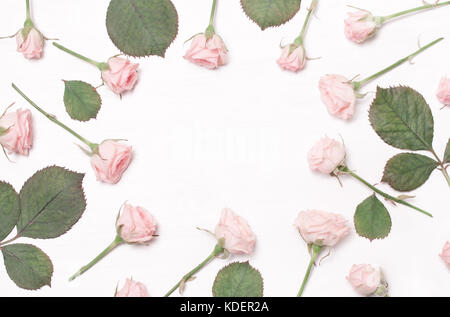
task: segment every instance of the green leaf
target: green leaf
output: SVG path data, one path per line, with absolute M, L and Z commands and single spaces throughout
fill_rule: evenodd
M 241 0 L 241 6 L 248 17 L 253 21 L 263 30 L 270 27 L 279 26 L 285 23 L 294 17 L 300 8 L 301 0 Z
M 376 132 L 386 143 L 400 149 L 415 150 L 432 150 L 434 123 L 432 114 L 430 108 L 421 94 L 408 87 L 397 87 L 385 89 L 378 87 L 376 97 L 370 108 L 369 117 L 372 126 Z
M 40 249 L 30 244 L 12 244 L 1 247 L 1 250 L 3 255 L 5 267 L 10 278 L 20 287 L 29 290 L 36 290 L 46 285 L 51 286 L 51 281 L 53 270 L 53 266 L 51 261 L 47 255 Z
M 11 232 L 14 228 L 16 224 L 20 214 L 20 207 L 19 196 L 14 189 L 10 184 L 4 182 L 0 182 L 0 241 L 6 238 Z
M 215 279 L 212 290 L 214 297 L 263 297 L 263 279 L 259 272 L 251 266 L 250 266 L 248 262 L 242 263 L 236 262 L 228 265 L 219 271 Z
M 446 163 L 450 163 L 450 138 L 449 140 L 446 147 L 444 157 L 444 161 L 442 162 Z
M 21 214 L 17 226 L 18 231 L 24 237 L 43 239 L 54 238 L 66 233 L 80 218 L 85 210 L 86 204 L 82 186 L 83 174 L 72 172 L 60 167 L 48 167 L 38 172 L 29 179 L 24 185 L 20 193 L 21 205 Z
M 96 89 L 91 85 L 87 83 L 80 81 L 64 81 L 65 87 L 64 98 L 64 102 L 66 110 L 71 118 L 76 120 L 83 121 L 87 121 L 91 119 L 96 118 L 99 111 L 102 103 L 101 98 Z
M 142 57 L 153 55 L 164 57 L 166 50 L 174 40 L 178 32 L 178 17 L 176 9 L 170 0 L 111 0 L 107 12 L 106 25 L 108 33 L 112 41 L 120 51 L 127 55 Z
M 374 194 L 365 200 L 357 207 L 354 219 L 355 226 L 357 233 L 361 236 L 369 239 L 370 240 L 386 238 L 390 232 L 392 224 L 389 212 L 378 198 Z
M 433 171 L 438 165 L 438 163 L 432 159 L 426 156 L 412 153 L 403 153 L 395 156 L 388 161 L 385 167 L 382 182 L 386 182 L 393 188 L 398 191 L 411 191 L 421 186 L 426 182 Z

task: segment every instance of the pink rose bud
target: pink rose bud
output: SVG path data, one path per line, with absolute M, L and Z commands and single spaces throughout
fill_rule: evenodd
M 350 229 L 345 222 L 347 222 L 341 215 L 317 210 L 310 210 L 306 211 L 301 211 L 296 218 L 294 225 L 299 231 L 303 239 L 309 244 L 314 244 L 318 246 L 334 246 L 349 233 Z
M 0 144 L 11 153 L 16 153 L 27 156 L 32 146 L 32 130 L 31 111 L 19 109 L 17 111 L 4 114 L 0 119 Z
M 194 37 L 192 41 L 191 46 L 184 56 L 184 58 L 198 65 L 205 67 L 209 69 L 215 69 L 227 63 L 227 50 L 222 40 L 218 35 L 214 34 L 211 38 L 207 39 L 205 34 L 199 34 Z
M 249 254 L 253 253 L 255 247 L 256 239 L 255 235 L 252 231 L 246 220 L 236 214 L 230 209 L 222 209 L 222 214 L 220 220 L 215 229 L 215 234 L 218 240 L 223 239 L 224 247 L 230 254 Z
M 303 46 L 296 47 L 292 45 L 288 45 L 283 48 L 282 53 L 280 57 L 277 62 L 283 69 L 291 71 L 296 72 L 304 68 L 306 63 L 306 55 Z
M 116 291 L 115 296 L 116 297 L 149 297 L 149 295 L 145 286 L 145 285 L 139 282 L 136 282 L 131 279 L 127 278 L 125 284 L 121 290 L 120 291 Z
M 369 38 L 375 35 L 378 25 L 375 18 L 369 12 L 362 10 L 357 11 L 348 13 L 348 17 L 345 21 L 345 34 L 348 39 L 359 44 L 365 41 Z
M 136 84 L 138 80 L 138 74 L 137 70 L 140 64 L 131 63 L 128 59 L 117 57 L 113 57 L 108 60 L 109 69 L 102 71 L 102 77 L 104 81 L 111 90 L 115 93 L 120 95 L 125 92 L 133 89 Z
M 450 265 L 450 242 L 447 241 L 443 248 L 442 253 L 440 255 L 441 257 L 447 265 Z
M 30 59 L 38 59 L 42 57 L 43 53 L 44 39 L 41 33 L 35 28 L 31 28 L 31 29 L 24 40 L 23 34 L 23 30 L 19 31 L 16 36 L 17 47 L 17 51 L 23 54 L 25 58 Z
M 342 76 L 332 74 L 330 75 L 326 75 L 321 78 L 319 82 L 319 86 L 322 102 L 326 105 L 328 112 L 332 115 L 345 120 L 351 119 L 353 115 L 356 101 L 356 96 L 353 85 L 350 80 Z
M 116 222 L 116 226 L 118 234 L 125 242 L 132 244 L 136 243 L 139 244 L 145 244 L 151 241 L 154 237 L 156 232 L 157 226 L 155 221 L 152 215 L 148 211 L 141 207 L 135 207 L 129 204 L 125 204 Z
M 96 152 L 91 158 L 91 164 L 95 172 L 98 181 L 105 182 L 105 183 L 114 184 L 118 183 L 124 173 L 130 164 L 132 159 L 132 147 L 120 143 L 116 141 L 108 140 L 100 144 Z
M 364 296 L 369 296 L 375 293 L 382 282 L 380 269 L 372 267 L 371 265 L 365 264 L 361 264 L 359 265 L 353 265 L 347 278 L 347 279 L 358 293 Z
M 438 99 L 443 105 L 448 106 L 450 105 L 450 78 L 444 77 L 443 77 L 440 82 L 439 87 L 437 93 L 437 97 Z
M 307 155 L 308 162 L 311 170 L 320 172 L 326 174 L 330 174 L 334 172 L 340 165 L 344 164 L 345 159 L 346 155 L 345 149 L 343 145 L 335 140 L 327 137 L 324 137 L 315 144 L 310 150 Z

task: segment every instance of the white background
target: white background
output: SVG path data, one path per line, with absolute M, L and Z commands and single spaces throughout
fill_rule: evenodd
M 449 7 L 397 20 L 384 26 L 373 40 L 358 46 L 344 38 L 343 25 L 347 3 L 370 10 L 375 14 L 383 15 L 420 5 L 421 1 L 321 0 L 304 42 L 309 56 L 323 58 L 308 63 L 306 70 L 296 74 L 282 71 L 275 62 L 280 53 L 279 44 L 293 40 L 301 29 L 309 2 L 304 0 L 299 15 L 281 27 L 262 31 L 244 15 L 237 0 L 219 0 L 215 30 L 225 39 L 230 52 L 229 64 L 214 72 L 186 62 L 182 57 L 188 46 L 184 41 L 207 27 L 211 2 L 207 0 L 173 0 L 179 14 L 179 34 L 163 59 L 158 57 L 140 59 L 140 79 L 136 89 L 121 100 L 105 87 L 99 89 L 104 102 L 97 120 L 81 123 L 71 120 L 64 110 L 62 79 L 87 81 L 95 85 L 100 84 L 99 72 L 95 68 L 60 51 L 47 42 L 44 59 L 30 62 L 17 52 L 14 39 L 0 41 L 0 102 L 4 107 L 16 100 L 16 107 L 31 108 L 10 86 L 13 81 L 38 104 L 94 142 L 109 138 L 127 138 L 134 148 L 134 160 L 120 183 L 114 186 L 97 183 L 88 159 L 75 144 L 80 142 L 32 109 L 35 136 L 33 149 L 29 158 L 12 156 L 14 164 L 0 157 L 1 179 L 10 182 L 18 191 L 27 179 L 39 169 L 55 164 L 86 174 L 84 184 L 88 206 L 81 220 L 65 235 L 57 239 L 32 242 L 49 254 L 55 267 L 52 286 L 36 291 L 20 290 L 8 277 L 4 268 L 0 268 L 0 296 L 112 296 L 117 283 L 130 276 L 146 285 L 151 296 L 162 296 L 184 274 L 199 263 L 212 251 L 215 240 L 195 227 L 213 229 L 223 207 L 230 207 L 247 219 L 257 236 L 257 249 L 253 256 L 216 260 L 199 273 L 196 280 L 187 285 L 184 296 L 210 296 L 213 280 L 219 269 L 231 261 L 248 259 L 264 275 L 266 296 L 296 296 L 309 260 L 306 246 L 292 225 L 299 210 L 318 209 L 344 214 L 351 226 L 355 207 L 372 193 L 353 179 L 344 176 L 342 189 L 334 178 L 310 172 L 305 157 L 312 144 L 324 135 L 344 139 L 348 150 L 348 165 L 374 184 L 380 180 L 385 162 L 399 151 L 386 145 L 370 127 L 367 114 L 376 86 L 408 85 L 421 92 L 429 103 L 435 119 L 434 149 L 442 156 L 449 134 L 450 109 L 441 110 L 435 95 L 440 77 L 450 73 L 450 48 Z M 352 233 L 314 270 L 304 296 L 356 296 L 345 277 L 353 263 L 376 263 L 383 268 L 393 296 L 450 296 L 449 269 L 438 256 L 445 241 L 450 239 L 449 189 L 441 173 L 435 170 L 428 182 L 412 194 L 418 196 L 412 202 L 432 212 L 435 217 L 431 219 L 403 206 L 388 206 L 394 223 L 388 239 L 371 242 Z M 105 60 L 118 52 L 108 37 L 104 22 L 109 1 L 75 0 L 32 0 L 35 24 L 46 36 L 60 38 L 60 43 L 94 59 Z M 404 65 L 362 89 L 369 94 L 358 103 L 354 120 L 346 122 L 330 117 L 319 98 L 318 79 L 325 73 L 339 73 L 351 78 L 360 73 L 364 78 L 417 49 L 418 41 L 425 44 L 441 36 L 449 38 Z M 69 283 L 68 277 L 89 261 L 114 239 L 114 223 L 119 208 L 125 200 L 149 209 L 159 223 L 159 236 L 148 246 L 121 246 L 81 278 Z M 14 34 L 24 21 L 25 1 L 2 0 L 0 6 L 0 34 Z M 387 185 L 378 185 L 384 190 L 394 192 Z

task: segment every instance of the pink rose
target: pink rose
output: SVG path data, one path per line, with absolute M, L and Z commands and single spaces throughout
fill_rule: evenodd
M 377 290 L 381 283 L 381 271 L 367 264 L 362 264 L 358 265 L 352 265 L 349 275 L 347 279 L 358 293 L 362 295 L 367 296 L 374 294 Z
M 19 109 L 17 111 L 4 114 L 0 119 L 0 144 L 11 153 L 16 153 L 27 156 L 32 146 L 32 130 L 31 111 Z
M 24 57 L 28 59 L 38 59 L 42 57 L 43 53 L 44 39 L 41 33 L 35 28 L 31 28 L 26 38 L 24 39 L 22 34 L 23 30 L 21 30 L 16 34 L 17 50 L 18 52 L 23 53 Z
M 444 261 L 447 265 L 450 265 L 450 242 L 447 241 L 443 248 L 442 253 L 440 255 Z
M 139 282 L 136 282 L 131 279 L 127 278 L 125 284 L 121 290 L 120 291 L 116 291 L 115 296 L 116 297 L 149 297 L 149 295 L 145 286 L 145 285 Z
M 310 210 L 306 211 L 301 211 L 296 218 L 294 226 L 298 229 L 303 239 L 309 244 L 311 243 L 320 246 L 334 246 L 349 233 L 350 229 L 346 224 L 346 220 L 341 215 L 315 210 Z
M 137 70 L 140 65 L 132 63 L 127 59 L 118 57 L 114 57 L 109 59 L 108 63 L 109 69 L 102 71 L 102 77 L 105 82 L 111 90 L 115 93 L 120 95 L 125 92 L 133 89 L 136 84 L 138 80 L 138 74 Z
M 210 39 L 206 39 L 205 34 L 199 34 L 194 37 L 192 41 L 191 46 L 184 57 L 186 59 L 198 65 L 205 67 L 209 69 L 214 69 L 225 64 L 227 61 L 227 50 L 222 40 L 218 35 L 214 34 Z
M 112 184 L 118 183 L 121 178 L 123 173 L 126 171 L 131 162 L 132 156 L 132 149 L 131 147 L 112 140 L 108 140 L 103 142 L 98 146 L 97 153 L 91 157 L 91 164 L 99 181 Z
M 450 105 L 450 78 L 443 77 L 440 82 L 439 87 L 437 93 L 437 97 L 442 104 L 447 106 Z
M 289 46 L 284 47 L 281 55 L 277 62 L 282 68 L 291 71 L 296 72 L 304 68 L 306 63 L 306 56 L 304 48 L 300 46 L 296 48 L 291 52 L 291 45 L 287 45 Z
M 218 239 L 223 239 L 224 243 L 223 247 L 231 254 L 250 254 L 254 251 L 256 240 L 255 236 L 245 219 L 237 215 L 230 209 L 223 209 L 220 220 L 215 229 L 215 234 Z
M 374 17 L 367 11 L 359 10 L 360 11 L 352 12 L 348 13 L 348 17 L 345 21 L 345 34 L 348 39 L 359 44 L 371 37 L 375 34 L 378 26 L 376 22 Z
M 343 164 L 346 154 L 344 146 L 339 142 L 333 139 L 326 137 L 324 137 L 315 144 L 310 150 L 307 155 L 307 157 L 310 169 L 314 171 L 318 171 L 325 174 L 329 174 L 335 171 L 339 165 Z
M 346 120 L 352 118 L 354 111 L 356 100 L 354 88 L 350 80 L 342 76 L 333 74 L 329 75 L 326 75 L 321 78 L 319 82 L 319 87 L 322 101 L 326 106 L 330 114 L 339 118 Z
M 118 234 L 124 241 L 128 243 L 132 243 L 145 244 L 151 241 L 154 237 L 156 232 L 157 226 L 155 221 L 152 215 L 148 211 L 141 207 L 135 207 L 129 204 L 125 204 L 116 222 L 116 226 Z

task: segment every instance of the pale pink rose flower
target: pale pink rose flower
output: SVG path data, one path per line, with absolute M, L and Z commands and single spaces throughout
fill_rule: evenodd
M 246 220 L 234 213 L 231 209 L 225 208 L 222 212 L 220 220 L 215 229 L 215 234 L 218 239 L 223 239 L 224 243 L 223 247 L 231 254 L 249 254 L 253 253 L 255 247 L 256 239 L 255 235 L 252 231 Z
M 5 134 L 0 136 L 0 145 L 2 146 L 11 153 L 16 153 L 27 156 L 32 146 L 33 137 L 32 134 L 32 125 L 31 112 L 27 109 L 25 110 L 19 109 L 16 111 L 7 113 L 0 118 L 0 126 Z
M 102 71 L 102 77 L 105 82 L 110 89 L 115 93 L 119 95 L 134 88 L 138 80 L 138 70 L 139 64 L 131 63 L 128 59 L 119 57 L 113 57 L 108 60 L 109 69 Z
M 291 53 L 291 45 L 283 47 L 282 53 L 280 57 L 277 62 L 283 69 L 291 71 L 296 72 L 304 68 L 306 63 L 306 55 L 303 46 L 296 47 Z
M 437 97 L 440 102 L 444 105 L 449 106 L 450 104 L 450 78 L 444 77 L 443 77 L 440 82 L 439 87 L 437 93 Z
M 17 47 L 17 51 L 23 54 L 25 58 L 30 59 L 39 59 L 42 57 L 43 53 L 44 40 L 42 35 L 36 28 L 32 28 L 24 41 L 22 30 L 19 31 L 16 36 Z
M 360 10 L 358 11 L 348 13 L 348 17 L 345 21 L 345 34 L 348 39 L 354 42 L 359 44 L 371 37 L 375 34 L 378 26 L 373 16 L 367 11 Z
M 116 291 L 115 297 L 149 297 L 149 295 L 145 286 L 145 285 L 139 282 L 136 282 L 131 279 L 127 278 L 125 283 L 122 289 L 118 291 Z
M 118 234 L 124 241 L 128 243 L 132 243 L 145 244 L 149 242 L 154 238 L 157 228 L 156 222 L 153 217 L 148 211 L 143 208 L 139 206 L 135 207 L 129 204 L 125 204 L 116 222 L 116 226 Z
M 442 253 L 440 255 L 441 257 L 447 265 L 450 265 L 450 242 L 448 241 L 447 241 L 443 248 Z
M 98 181 L 113 184 L 118 183 L 121 178 L 123 173 L 126 171 L 132 160 L 132 147 L 118 142 L 116 141 L 108 140 L 101 143 L 98 147 L 97 153 L 91 156 L 91 164 L 95 172 Z
M 191 45 L 189 49 L 185 54 L 184 58 L 198 65 L 205 67 L 209 69 L 214 69 L 227 63 L 227 54 L 228 52 L 222 40 L 218 35 L 214 34 L 210 39 L 206 39 L 205 34 L 199 34 L 194 37 L 192 41 Z
M 372 267 L 371 265 L 365 264 L 361 264 L 357 265 L 353 265 L 351 268 L 347 279 L 358 293 L 365 296 L 370 296 L 376 292 L 381 283 L 381 273 L 380 269 Z
M 296 218 L 294 225 L 299 231 L 303 239 L 309 244 L 311 243 L 320 246 L 334 246 L 349 233 L 350 229 L 347 225 L 347 222 L 341 215 L 317 210 L 310 210 L 306 211 L 301 211 Z
M 346 155 L 345 149 L 342 143 L 336 141 L 336 140 L 326 137 L 324 137 L 317 142 L 310 150 L 307 155 L 309 166 L 311 170 L 320 172 L 325 174 L 329 174 L 336 170 L 339 165 L 343 164 L 345 159 Z
M 345 120 L 351 119 L 354 113 L 356 100 L 356 96 L 353 85 L 348 79 L 340 75 L 330 74 L 332 75 L 326 75 L 321 78 L 319 82 L 319 86 L 322 102 L 326 105 L 328 112 L 332 115 Z

